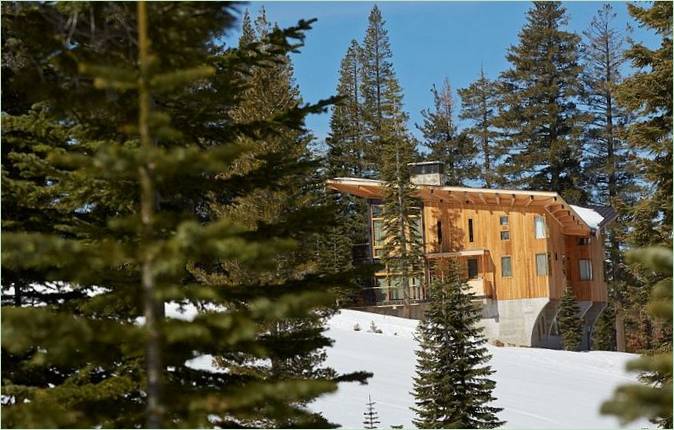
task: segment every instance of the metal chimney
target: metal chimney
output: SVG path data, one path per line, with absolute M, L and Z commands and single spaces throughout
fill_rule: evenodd
M 433 185 L 440 186 L 445 185 L 444 163 L 439 161 L 426 161 L 428 162 L 410 163 L 408 164 L 410 171 L 410 180 L 413 184 L 420 185 Z

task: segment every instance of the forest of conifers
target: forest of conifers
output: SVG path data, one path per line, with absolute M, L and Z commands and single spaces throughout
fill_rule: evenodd
M 292 58 L 299 55 L 314 21 L 300 20 L 294 27 L 280 28 L 263 12 L 251 17 L 240 4 L 176 2 L 2 2 L 2 422 L 5 427 L 329 427 L 335 425 L 304 406 L 319 396 L 336 390 L 338 382 L 368 380 L 368 372 L 340 374 L 326 365 L 324 322 L 348 301 L 373 269 L 353 264 L 352 247 L 366 241 L 364 202 L 325 190 L 326 179 L 344 176 L 383 179 L 387 184 L 387 197 L 411 198 L 411 185 L 399 166 L 419 160 L 443 161 L 449 185 L 556 191 L 571 204 L 613 206 L 619 216 L 607 232 L 605 277 L 609 285 L 609 303 L 595 329 L 593 348 L 668 355 L 670 360 L 642 366 L 647 384 L 668 389 L 671 414 L 671 264 L 652 247 L 672 248 L 672 3 L 660 2 L 627 5 L 633 24 L 657 33 L 660 45 L 652 48 L 629 38 L 613 22 L 615 5 L 602 5 L 583 35 L 566 31 L 567 13 L 562 3 L 532 2 L 516 44 L 503 53 L 510 66 L 497 76 L 478 75 L 472 84 L 455 92 L 446 80 L 431 89 L 434 103 L 422 112 L 419 140 L 410 128 L 384 18 L 375 5 L 364 38 L 345 47 L 334 98 L 306 103 L 294 78 Z M 308 114 L 330 114 L 330 133 L 321 143 L 304 124 Z M 167 318 L 164 305 L 170 302 L 198 309 L 195 318 Z M 210 355 L 222 373 L 191 368 L 189 360 Z M 405 272 L 419 256 L 409 254 L 383 260 Z M 226 46 L 223 39 L 242 25 L 238 46 Z M 410 202 L 385 209 L 405 213 Z

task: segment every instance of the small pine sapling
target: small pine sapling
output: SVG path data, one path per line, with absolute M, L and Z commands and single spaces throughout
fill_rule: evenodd
M 380 422 L 378 415 L 374 407 L 375 403 L 372 399 L 370 395 L 368 395 L 368 401 L 366 405 L 366 411 L 364 412 L 364 416 L 363 427 L 366 429 L 375 429 Z

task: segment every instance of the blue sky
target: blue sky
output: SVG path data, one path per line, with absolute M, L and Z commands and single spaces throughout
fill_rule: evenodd
M 431 86 L 447 77 L 454 90 L 468 86 L 478 76 L 481 64 L 489 78 L 494 78 L 510 64 L 504 59 L 508 47 L 517 43 L 517 35 L 526 20 L 526 12 L 532 3 L 524 2 L 376 2 L 382 11 L 389 34 L 393 55 L 393 64 L 404 92 L 404 108 L 410 115 L 410 130 L 419 136 L 413 124 L 421 122 L 420 110 L 432 104 Z M 317 18 L 314 28 L 308 33 L 301 53 L 293 56 L 295 76 L 305 102 L 311 102 L 334 95 L 338 77 L 339 64 L 352 38 L 362 42 L 368 23 L 368 15 L 375 2 L 252 2 L 246 6 L 254 15 L 261 6 L 265 7 L 270 20 L 282 26 L 292 25 L 300 19 Z M 569 17 L 568 30 L 580 34 L 589 24 L 602 2 L 565 2 Z M 637 27 L 628 15 L 626 2 L 612 2 L 617 16 L 614 22 L 617 28 L 625 29 L 629 22 L 634 28 L 630 37 L 656 47 L 659 41 L 655 35 Z M 307 125 L 321 141 L 329 132 L 329 113 L 309 117 Z M 227 39 L 235 44 L 239 34 L 234 32 Z M 456 95 L 457 108 L 461 101 Z

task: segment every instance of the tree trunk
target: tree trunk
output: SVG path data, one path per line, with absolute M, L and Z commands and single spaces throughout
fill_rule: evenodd
M 162 423 L 162 409 L 160 401 L 161 389 L 161 375 L 162 371 L 159 320 L 163 314 L 163 304 L 158 303 L 155 297 L 154 256 L 151 251 L 150 245 L 154 235 L 153 230 L 154 212 L 156 204 L 156 196 L 154 182 L 152 175 L 152 166 L 145 162 L 139 169 L 139 176 L 141 189 L 140 204 L 142 231 L 141 235 L 142 257 L 142 276 L 143 302 L 147 340 L 145 361 L 147 376 L 147 384 L 146 427 L 151 428 L 160 428 Z M 150 149 L 152 145 L 149 126 L 150 108 L 149 69 L 150 64 L 147 8 L 144 1 L 139 1 L 137 5 L 137 14 L 139 61 L 140 72 L 139 83 L 139 117 L 138 121 L 141 147 L 146 151 Z
M 623 309 L 620 303 L 616 302 L 615 307 L 615 320 L 616 342 L 616 350 L 620 352 L 625 352 L 626 346 L 625 338 L 624 315 Z

